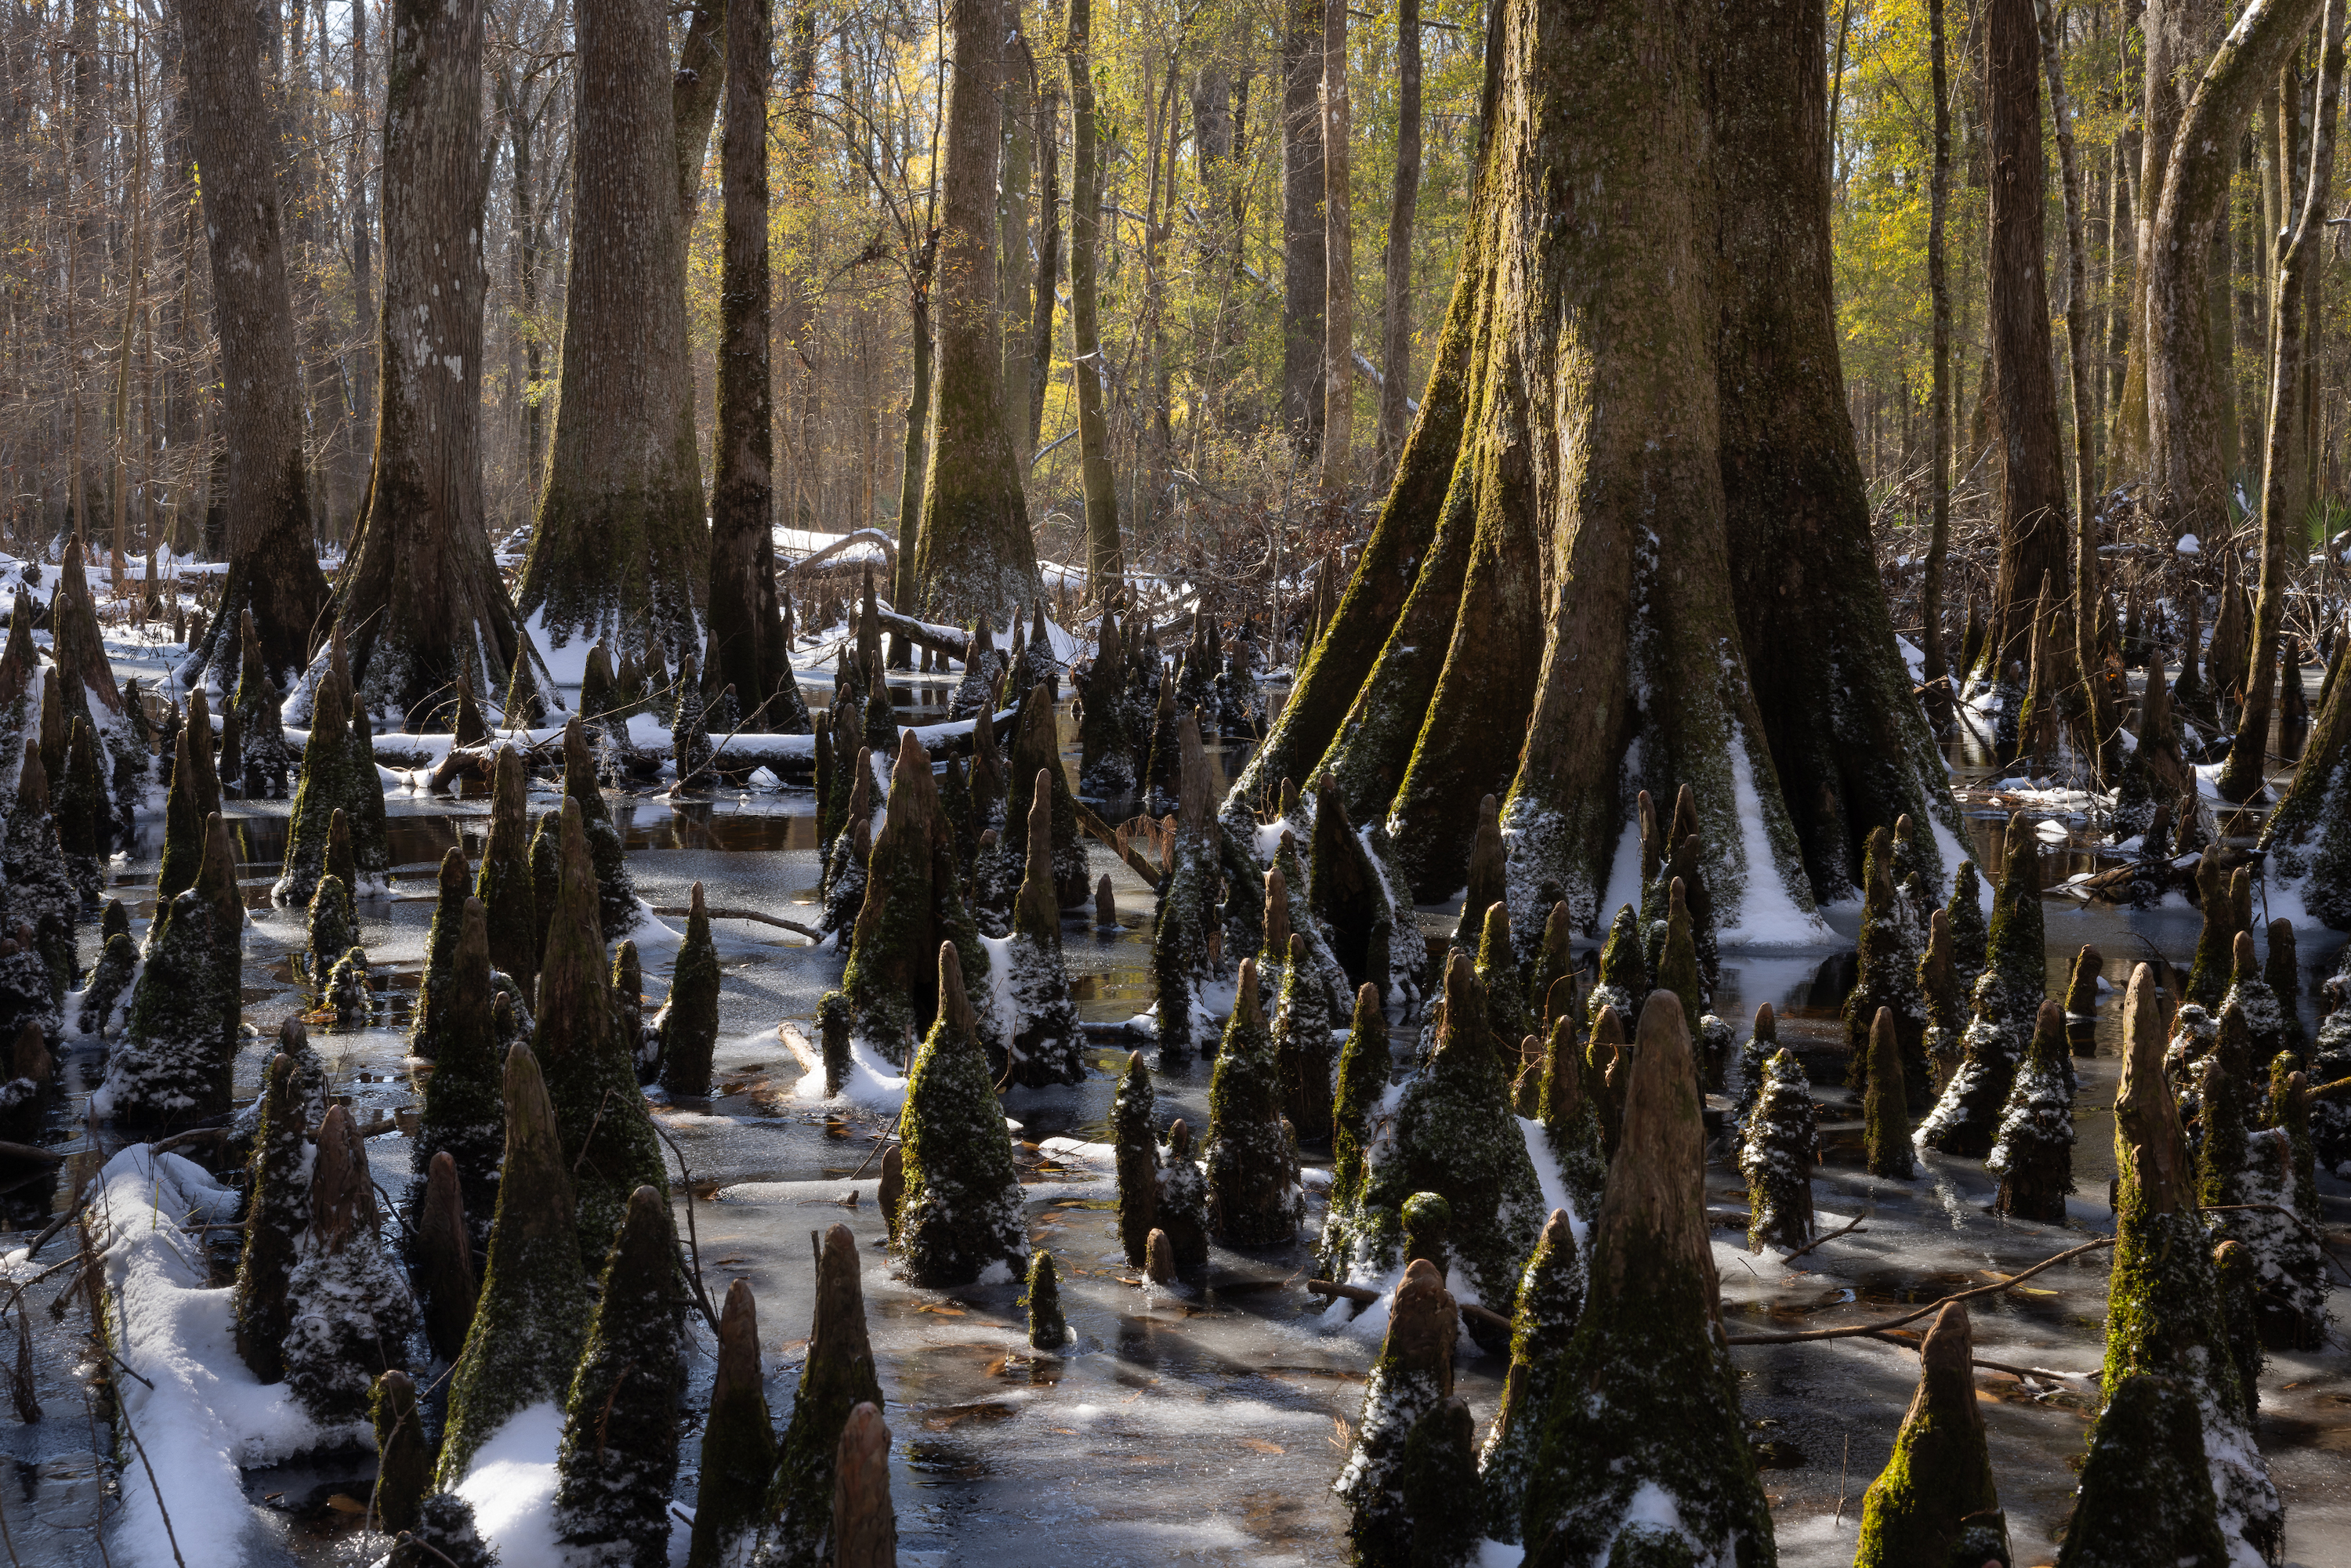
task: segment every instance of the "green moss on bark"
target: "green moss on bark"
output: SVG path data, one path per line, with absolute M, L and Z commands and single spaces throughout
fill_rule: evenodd
M 725 1568 L 742 1552 L 744 1542 L 758 1528 L 777 1460 L 778 1446 L 764 1390 L 754 1299 L 748 1281 L 738 1279 L 730 1282 L 720 1316 L 716 1367 L 701 1442 L 695 1514 L 686 1568 Z
M 1584 1262 L 1565 1211 L 1551 1213 L 1521 1278 L 1512 1315 L 1509 1373 L 1479 1459 L 1485 1492 L 1484 1520 L 1487 1535 L 1499 1542 L 1517 1542 L 1545 1416 L 1552 1405 L 1559 1374 L 1583 1309 L 1586 1286 Z
M 814 1315 L 791 1415 L 779 1447 L 777 1466 L 768 1494 L 768 1559 L 781 1568 L 820 1568 L 831 1531 L 838 1445 L 852 1411 L 862 1403 L 880 1406 L 883 1397 L 867 1334 L 857 1251 L 847 1227 L 829 1227 L 820 1249 Z
M 934 956 L 942 1005 L 908 1075 L 906 1103 L 901 1124 L 905 1186 L 899 1211 L 898 1241 L 910 1282 L 933 1289 L 971 1283 L 995 1264 L 1020 1265 L 1029 1252 L 1020 1194 L 1002 1113 L 976 1030 L 954 944 L 942 941 Z
M 661 1082 L 673 1095 L 703 1096 L 710 1093 L 713 1055 L 718 1027 L 717 1005 L 722 969 L 712 938 L 703 886 L 698 881 L 692 887 L 686 936 L 675 960 L 669 996 L 653 1026 L 660 1040 Z
M 1886 1468 L 1865 1494 L 1855 1568 L 1907 1568 L 1950 1563 L 1968 1517 L 1999 1506 L 1984 1426 L 1975 1392 L 1971 1359 L 1971 1323 L 1964 1302 L 1945 1304 L 1920 1346 L 1920 1380 Z

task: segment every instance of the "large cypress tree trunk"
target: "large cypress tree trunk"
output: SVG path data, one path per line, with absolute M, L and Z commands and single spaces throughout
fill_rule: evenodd
M 708 610 L 708 645 L 703 685 L 714 695 L 732 684 L 747 729 L 804 732 L 809 719 L 792 675 L 777 587 L 772 533 L 773 448 L 769 344 L 771 287 L 768 246 L 767 71 L 771 29 L 766 0 L 732 0 L 727 8 L 723 165 L 724 230 Z
M 1992 632 L 1985 656 L 1998 680 L 2011 662 L 2029 666 L 2034 604 L 2045 574 L 2056 598 L 2065 597 L 2072 574 L 2045 283 L 2044 176 L 2040 104 L 2040 35 L 2032 0 L 1990 0 L 1984 13 L 1991 194 L 1989 321 L 2003 460 L 1999 507 L 1999 554 Z
M 338 585 L 336 607 L 359 691 L 369 711 L 401 713 L 413 728 L 428 723 L 427 704 L 450 700 L 461 676 L 479 694 L 498 690 L 513 664 L 517 627 L 486 531 L 481 479 L 479 391 L 486 276 L 480 238 L 485 199 L 481 112 L 484 23 L 480 0 L 395 0 L 383 141 L 384 285 L 376 456 L 350 561 Z
M 189 0 L 183 14 L 192 143 L 201 178 L 223 371 L 222 435 L 227 459 L 228 573 L 221 607 L 204 646 L 193 651 L 183 679 L 215 668 L 232 685 L 239 656 L 240 612 L 252 610 L 273 677 L 285 682 L 306 664 L 311 640 L 320 634 L 328 594 L 310 534 L 302 412 L 275 172 L 275 123 L 263 91 L 252 9 L 230 0 Z
M 1323 66 L 1322 31 L 1323 0 L 1284 0 L 1281 216 L 1283 267 L 1281 421 L 1309 455 L 1319 444 L 1323 417 L 1324 308 L 1327 268 L 1322 204 L 1325 173 L 1320 89 Z
M 1964 828 L 1897 647 L 1871 546 L 1869 507 L 1842 382 L 1831 258 L 1823 6 L 1817 0 L 1729 0 L 1719 8 L 1722 34 L 1714 113 L 1721 292 L 1717 384 L 1721 403 L 1720 458 L 1734 603 L 1756 706 L 1815 896 L 1825 902 L 1847 899 L 1859 880 L 1866 835 L 1907 814 L 1963 843 Z
M 1092 74 L 1090 0 L 1070 0 L 1067 44 L 1072 123 L 1072 187 L 1071 237 L 1071 323 L 1085 514 L 1085 539 L 1090 593 L 1102 601 L 1115 589 L 1123 572 L 1115 478 L 1109 456 L 1103 395 L 1104 369 L 1099 329 L 1098 261 L 1102 180 L 1099 130 Z
M 697 612 L 709 570 L 685 320 L 670 73 L 661 6 L 653 0 L 581 0 L 577 15 L 572 240 L 550 463 L 517 599 L 519 611 L 550 646 L 601 637 L 611 649 L 640 654 L 658 643 L 665 659 L 700 643 Z
M 934 617 L 965 620 L 1035 601 L 1040 588 L 1023 490 L 1004 413 L 994 248 L 996 167 L 1000 120 L 998 86 L 1004 14 L 998 0 L 953 0 L 946 17 L 954 62 L 944 105 L 942 217 L 935 273 L 936 337 L 931 444 L 922 501 L 914 602 Z

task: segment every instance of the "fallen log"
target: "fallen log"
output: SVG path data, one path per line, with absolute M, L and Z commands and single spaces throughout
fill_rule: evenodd
M 712 919 L 734 919 L 763 924 L 781 928 L 815 941 L 821 941 L 825 934 L 814 928 L 789 920 L 750 910 L 725 907 L 705 907 L 705 915 Z M 693 913 L 687 906 L 653 906 L 653 913 L 664 916 L 687 917 Z
M 1344 1300 L 1363 1304 L 1370 1304 L 1381 1299 L 1381 1292 L 1366 1287 L 1342 1284 L 1318 1279 L 1305 1281 L 1305 1289 L 1311 1294 Z M 1508 1317 L 1477 1303 L 1458 1302 L 1458 1310 L 1464 1316 L 1506 1331 L 1511 1326 Z

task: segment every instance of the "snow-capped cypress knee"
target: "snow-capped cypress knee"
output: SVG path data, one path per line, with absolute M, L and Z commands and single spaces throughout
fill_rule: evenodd
M 1423 1260 L 1410 1266 L 1395 1292 L 1382 1348 L 1367 1380 L 1352 1453 L 1332 1490 L 1349 1506 L 1351 1562 L 1362 1568 L 1402 1568 L 1417 1561 L 1411 1551 L 1414 1523 L 1402 1488 L 1405 1450 L 1415 1425 L 1453 1394 L 1453 1347 L 1458 1333 L 1458 1310 L 1438 1270 Z M 1476 1517 L 1470 1499 L 1457 1500 L 1469 1519 Z
M 1919 1381 L 1886 1468 L 1865 1494 L 1855 1568 L 1895 1568 L 1960 1563 L 1953 1553 L 1967 1520 L 1999 1506 L 1984 1426 L 1973 1382 L 1971 1322 L 1964 1301 L 1944 1304 L 1921 1343 Z
M 1009 1270 L 1023 1263 L 1029 1252 L 1019 1186 L 1002 1114 L 976 1030 L 954 943 L 941 942 L 935 955 L 939 1012 L 909 1072 L 902 1129 L 905 1186 L 897 1229 L 909 1281 L 930 1289 L 969 1283 L 1000 1264 Z
M 1650 989 L 1636 913 L 1630 904 L 1621 905 L 1614 918 L 1601 954 L 1599 979 L 1586 998 L 1586 1006 L 1595 1024 L 1603 1008 L 1614 1008 L 1621 1019 L 1634 1016 Z
M 1061 1309 L 1057 1270 L 1051 1251 L 1040 1249 L 1030 1258 L 1022 1302 L 1028 1312 L 1028 1337 L 1030 1346 L 1037 1351 L 1058 1354 L 1071 1337 Z
M 1880 1009 L 1890 1010 L 1910 1110 L 1924 1110 L 1933 1102 L 1925 1040 L 1928 1021 L 1918 977 L 1921 958 L 1900 918 L 1892 874 L 1893 842 L 1886 829 L 1872 831 L 1865 852 L 1865 898 L 1859 941 L 1858 979 L 1844 1008 L 1846 1034 L 1854 1062 L 1853 1087 L 1865 1089 L 1874 1058 L 1870 1040 Z
M 1551 1406 L 1560 1367 L 1582 1311 L 1586 1285 L 1584 1263 L 1566 1212 L 1555 1208 L 1550 1215 L 1520 1281 L 1512 1318 L 1509 1373 L 1479 1456 L 1485 1492 L 1485 1529 L 1491 1539 L 1510 1543 L 1519 1541 L 1525 1500 L 1545 1416 Z
M 1764 1561 L 1771 1549 L 1771 1520 L 1740 1415 L 1737 1387 L 1720 1331 L 1717 1285 L 1704 1210 L 1702 1118 L 1681 1010 L 1671 996 L 1652 996 L 1644 1006 L 1626 1097 L 1625 1127 L 1599 1218 L 1592 1229 L 1585 1306 L 1559 1370 L 1521 1521 L 1529 1568 L 1649 1561 Z M 1664 1508 L 1674 1510 L 1678 1528 L 1658 1522 Z
M 289 819 L 286 860 L 272 894 L 280 904 L 307 904 L 326 868 L 331 813 L 342 809 L 350 831 L 357 873 L 355 894 L 384 876 L 390 868 L 381 785 L 375 766 L 364 715 L 351 713 L 351 692 L 339 657 L 330 656 L 329 666 L 319 679 L 314 697 L 310 734 L 306 743 Z
M 1750 1207 L 1750 1251 L 1761 1252 L 1767 1244 L 1793 1249 L 1813 1239 L 1814 1227 L 1811 1176 L 1818 1148 L 1816 1115 L 1804 1072 L 1793 1053 L 1782 1048 L 1767 1062 L 1763 1086 L 1740 1149 L 1740 1167 L 1746 1179 Z
M 820 1249 L 813 1318 L 797 1392 L 767 1496 L 766 1560 L 781 1568 L 818 1568 L 833 1529 L 837 1456 L 842 1433 L 853 1408 L 861 1405 L 879 1406 L 883 1399 L 867 1332 L 857 1250 L 847 1226 L 829 1227 Z
M 226 831 L 216 813 L 207 821 L 206 853 L 195 884 L 177 896 L 157 924 L 162 931 L 138 977 L 123 1040 L 110 1054 L 105 1089 L 113 1119 L 125 1124 L 160 1124 L 219 1114 L 228 1109 L 237 1043 L 244 910 Z
M 1917 1175 L 1896 1021 L 1890 1009 L 1881 1008 L 1870 1032 L 1867 1047 L 1872 1058 L 1865 1097 L 1865 1147 L 1867 1170 L 1875 1176 L 1907 1180 Z
M 2223 1016 L 2231 1005 L 2241 1010 L 2247 1034 L 2247 1058 L 2239 1070 L 2265 1076 L 2270 1061 L 2287 1047 L 2284 1011 L 2278 995 L 2264 977 L 2255 956 L 2253 939 L 2248 931 L 2239 930 L 2233 938 L 2230 985 L 2220 1007 Z
M 716 1364 L 700 1450 L 696 1501 L 686 1568 L 720 1568 L 741 1558 L 745 1542 L 758 1528 L 778 1452 L 764 1387 L 754 1296 L 747 1281 L 737 1278 L 728 1287 L 719 1319 Z
M 465 1185 L 485 1195 L 495 1179 L 504 1143 L 506 1116 L 500 1092 L 499 1051 L 496 1036 L 493 982 L 488 952 L 486 912 L 478 898 L 465 897 L 459 908 L 454 942 L 443 967 L 444 985 L 436 1009 L 437 1047 L 433 1070 L 423 1080 L 419 1124 L 412 1151 L 414 1167 L 428 1171 L 438 1153 L 449 1153 Z
M 507 1053 L 501 1084 L 507 1125 L 496 1206 L 475 1313 L 451 1376 L 437 1480 L 445 1489 L 464 1480 L 478 1450 L 513 1416 L 534 1405 L 562 1399 L 587 1331 L 590 1298 L 581 1287 L 583 1270 L 569 1166 L 538 1060 L 528 1045 L 517 1045 Z
M 2007 827 L 2007 856 L 1991 923 L 1986 967 L 1975 984 L 1972 1016 L 1961 1041 L 1963 1056 L 1919 1134 L 1927 1146 L 1958 1156 L 1980 1157 L 1991 1151 L 2018 1063 L 2029 1044 L 2045 989 L 2045 958 L 2038 874 L 2038 843 L 2021 815 L 2013 815 Z
M 256 1127 L 246 1166 L 246 1229 L 233 1295 L 236 1350 L 258 1381 L 269 1385 L 284 1378 L 283 1347 L 288 1321 L 287 1281 L 296 1261 L 297 1240 L 308 1223 L 307 1120 L 294 1059 L 283 1053 L 274 1056 L 266 1073 Z
M 551 1525 L 569 1560 L 662 1568 L 669 1562 L 670 1498 L 679 1463 L 678 1411 L 684 1391 L 682 1301 L 669 1205 L 663 1193 L 649 1186 L 634 1189 L 603 1270 L 582 1355 L 566 1397 Z
M 653 1026 L 659 1041 L 662 1086 L 674 1095 L 702 1096 L 710 1092 L 713 1054 L 717 1032 L 717 1004 L 722 971 L 713 941 L 702 883 L 692 885 L 686 936 L 675 960 L 669 994 Z
M 478 1290 L 458 1168 L 446 1150 L 434 1155 L 428 1166 L 423 1191 L 414 1211 L 413 1271 L 422 1300 L 423 1327 L 434 1354 L 453 1364 L 460 1354 L 474 1312 Z
M 302 960 L 312 988 L 324 998 L 332 968 L 357 943 L 359 930 L 348 885 L 340 876 L 330 873 L 321 876 L 312 895 L 308 915 L 308 947 Z
M 121 1021 L 122 1003 L 134 982 L 140 962 L 137 946 L 127 932 L 118 932 L 105 937 L 105 946 L 83 988 L 81 1003 L 75 1021 L 81 1033 L 110 1037 Z
M 2071 1091 L 2065 1011 L 2054 999 L 2043 1002 L 2030 1049 L 2013 1081 L 1994 1145 L 1986 1160 L 1986 1168 L 2001 1177 L 1994 1210 L 2011 1217 L 2051 1224 L 2064 1223 L 2066 1197 L 2073 1190 Z
M 525 996 L 534 994 L 544 933 L 536 904 L 530 854 L 527 779 L 521 758 L 512 746 L 500 746 L 493 765 L 489 824 L 474 891 L 486 909 L 490 959 L 494 968 L 510 976 Z
M 296 1262 L 287 1280 L 287 1327 L 283 1351 L 287 1383 L 307 1411 L 323 1426 L 365 1417 L 373 1380 L 404 1354 L 405 1342 L 418 1325 L 418 1312 L 404 1275 L 382 1252 L 377 1233 L 378 1213 L 362 1141 L 346 1106 L 330 1106 L 320 1127 L 312 1161 L 308 1223 L 296 1245 Z
M 1034 779 L 1027 823 L 1028 852 L 1005 954 L 1015 1017 L 1001 1021 L 1010 1039 L 1012 1082 L 1032 1088 L 1081 1082 L 1084 1076 L 1083 1040 L 1062 956 L 1059 905 L 1051 880 L 1051 797 L 1049 778 L 1040 770 Z
M 1295 1233 L 1303 1207 L 1292 1152 L 1282 1126 L 1280 1070 L 1259 1000 L 1257 962 L 1252 956 L 1241 964 L 1235 1008 L 1222 1039 L 1210 1085 L 1207 1184 L 1211 1225 L 1217 1239 L 1228 1245 L 1259 1246 L 1287 1242 Z
M 1170 1124 L 1159 1180 L 1156 1211 L 1158 1224 L 1152 1236 L 1167 1243 L 1170 1275 L 1194 1275 L 1206 1266 L 1207 1257 L 1209 1214 L 1207 1184 L 1187 1124 L 1179 1118 Z M 1156 1252 L 1147 1246 L 1146 1254 L 1155 1260 Z
M 390 1534 L 409 1531 L 417 1521 L 431 1473 L 431 1456 L 421 1427 L 413 1382 L 404 1370 L 385 1370 L 375 1381 L 371 1396 L 371 1414 L 379 1457 L 371 1509 L 376 1525 Z
M 77 928 L 83 900 L 68 863 L 51 809 L 48 778 L 35 744 L 27 741 L 15 802 L 6 823 L 5 846 L 0 846 L 0 873 L 6 880 L 0 899 L 12 924 L 30 928 L 32 943 L 48 967 L 48 1003 L 52 1012 L 78 977 Z
M 1117 1184 L 1118 1224 L 1123 1251 L 1130 1267 L 1143 1267 L 1149 1232 L 1155 1228 L 1158 1176 L 1157 1147 L 1154 1127 L 1155 1097 L 1147 1069 L 1139 1051 L 1132 1053 L 1114 1093 L 1111 1121 Z
M 1327 1009 L 1304 936 L 1293 932 L 1290 939 L 1290 961 L 1284 973 L 1273 1031 L 1274 1048 L 1279 1066 L 1285 1113 L 1301 1141 L 1319 1143 L 1327 1140 L 1332 1132 L 1334 1051 Z
M 2211 1476 L 2203 1459 L 2204 1416 L 2196 1386 L 2185 1377 L 2136 1372 L 2107 1389 L 2105 1407 L 2092 1428 L 2073 1511 L 2059 1554 L 2059 1568 L 2139 1568 L 2156 1562 L 2217 1566 L 2235 1561 L 2220 1525 Z

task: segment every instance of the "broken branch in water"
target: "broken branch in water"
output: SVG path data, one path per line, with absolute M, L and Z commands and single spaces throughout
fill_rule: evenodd
M 1903 1315 L 1876 1322 L 1845 1327 L 1781 1333 L 1727 1334 L 1726 1343 L 1734 1345 L 1795 1343 L 1833 1339 L 1874 1336 L 1929 1316 L 1949 1302 L 2002 1291 L 2057 1264 L 2115 1243 L 2116 1238 L 2105 1236 L 2054 1255 L 2002 1281 L 1956 1292 Z

